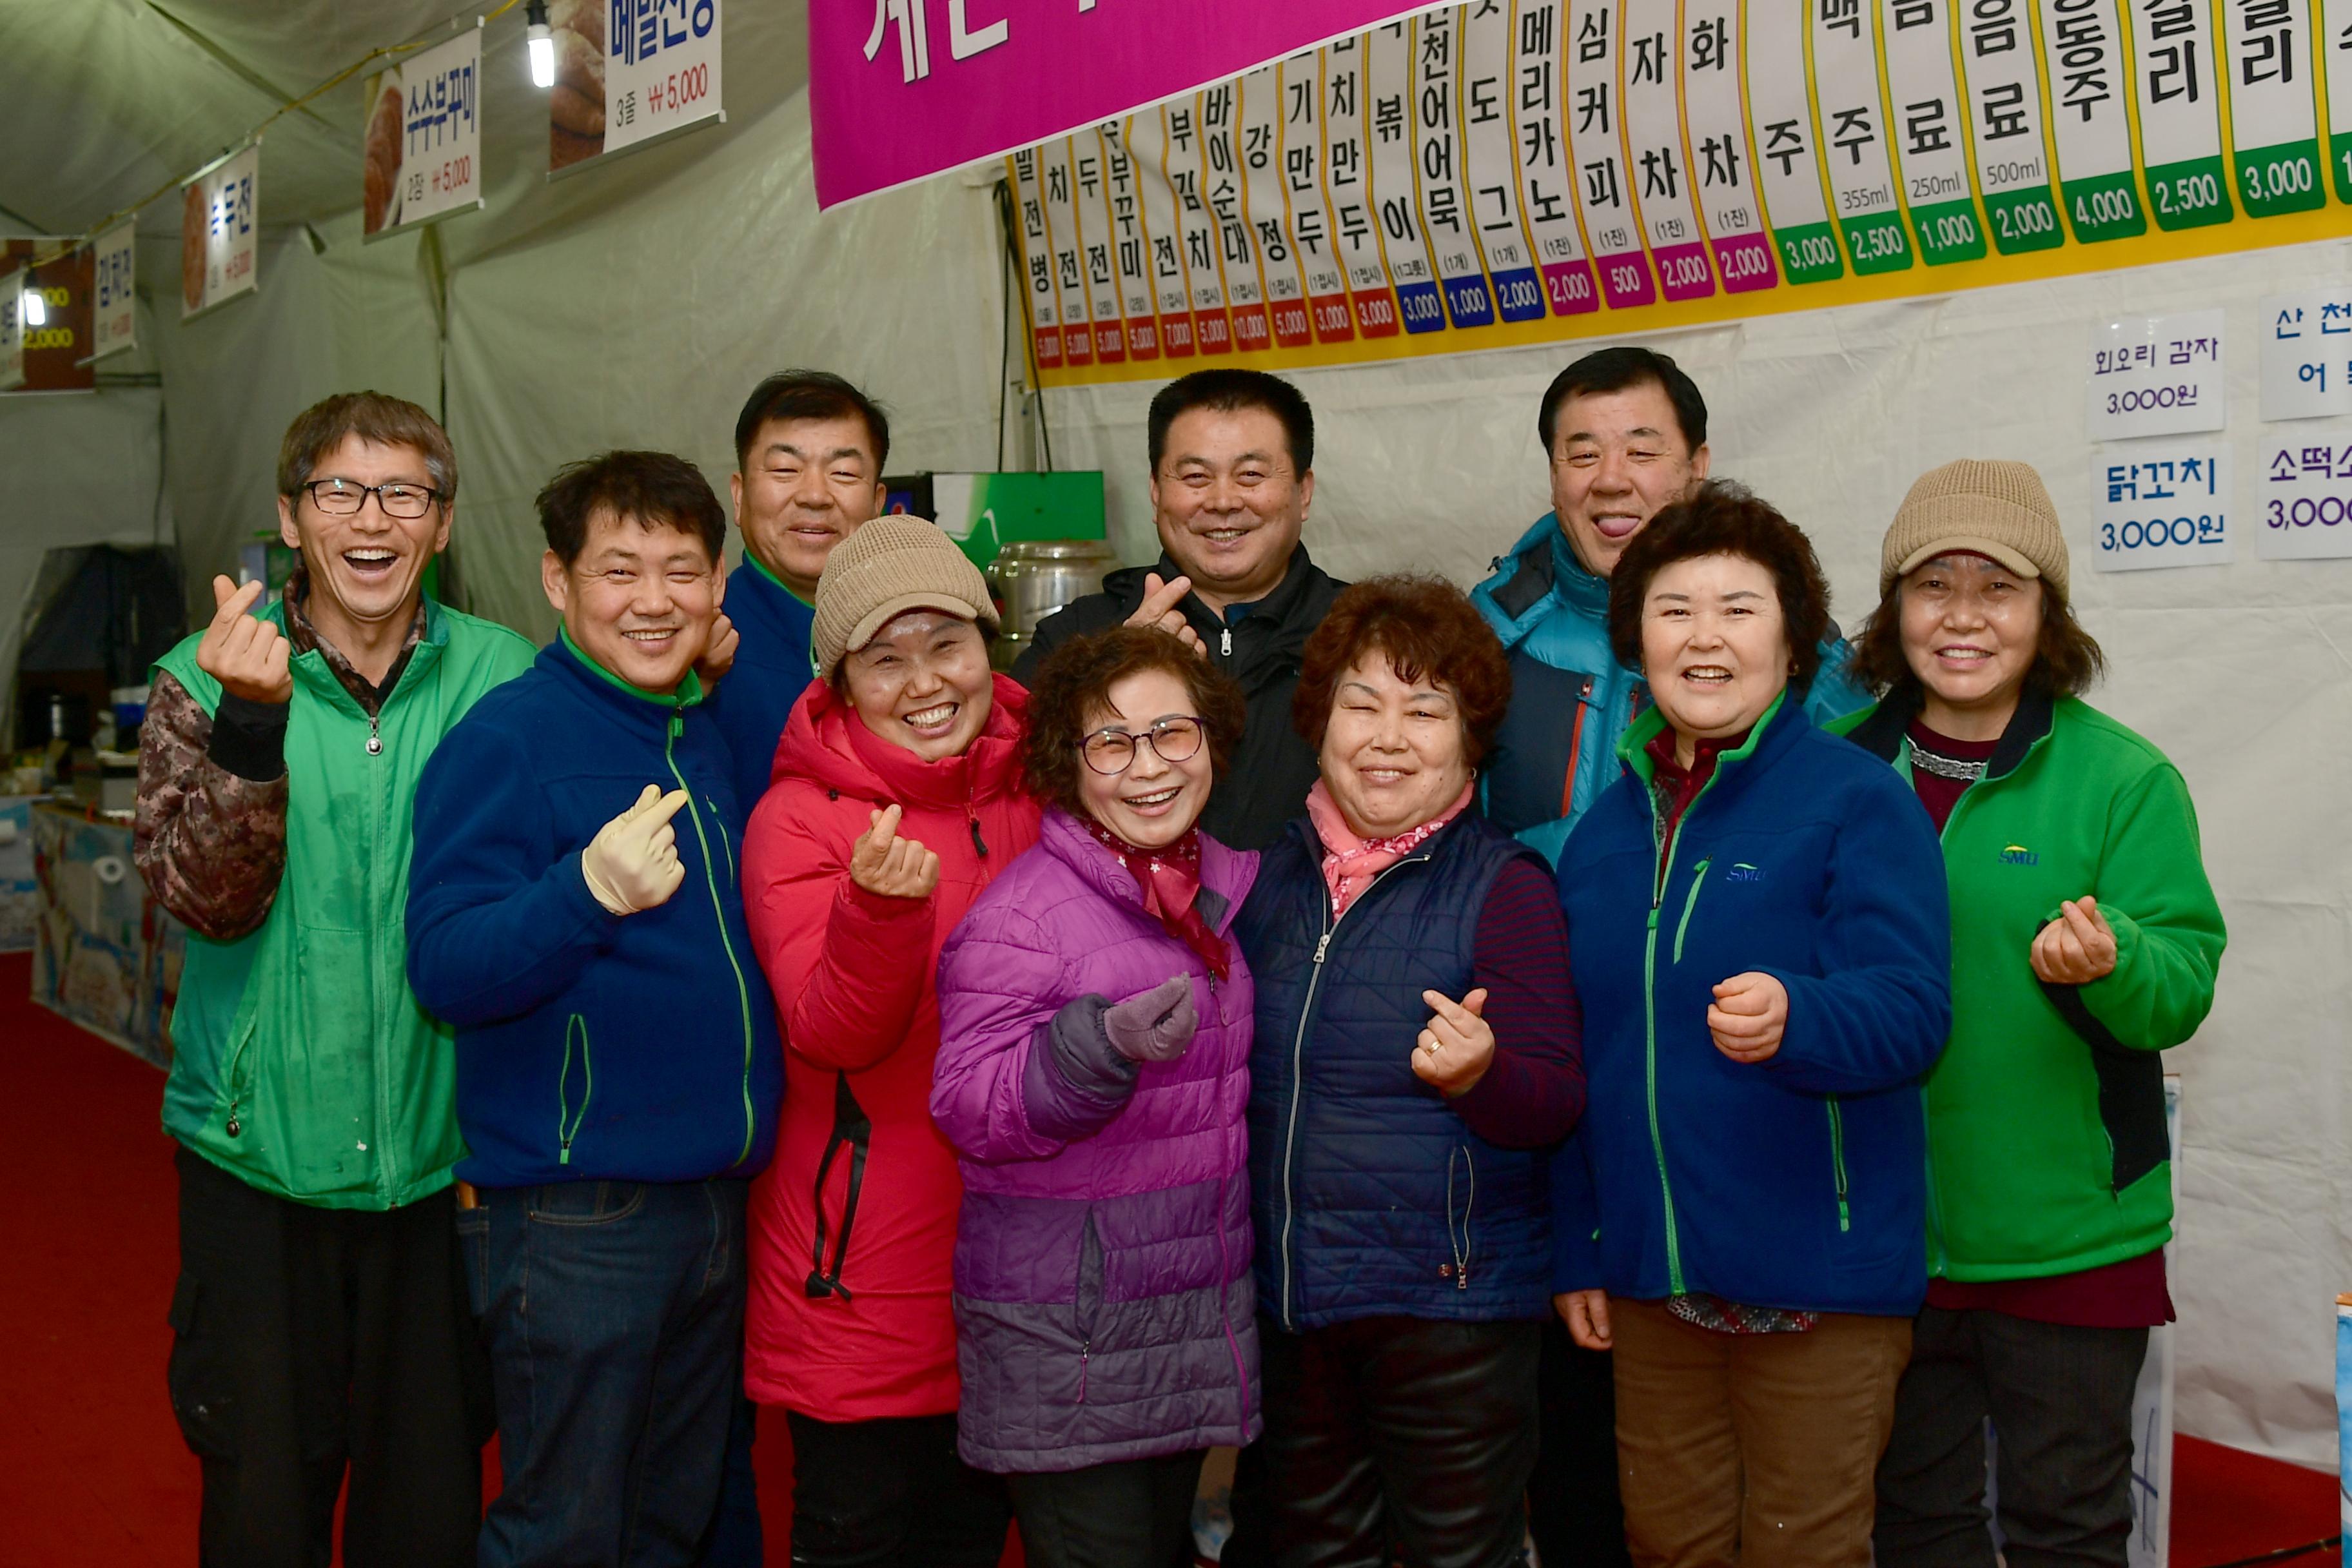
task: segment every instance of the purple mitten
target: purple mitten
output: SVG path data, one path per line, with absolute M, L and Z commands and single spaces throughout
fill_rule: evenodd
M 1196 1032 L 1198 1023 L 1190 977 L 1178 974 L 1150 990 L 1109 1007 L 1103 1016 L 1103 1026 L 1114 1049 L 1132 1061 L 1170 1061 L 1181 1057 Z

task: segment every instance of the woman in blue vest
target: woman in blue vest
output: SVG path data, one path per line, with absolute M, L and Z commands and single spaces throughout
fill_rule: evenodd
M 1412 1568 L 1487 1568 L 1520 1561 L 1527 1482 L 1537 1453 L 1536 1377 L 1550 1252 L 1548 1151 L 1573 1128 L 1583 1103 L 1578 1016 L 1561 916 L 1543 859 L 1470 811 L 1476 771 L 1508 701 L 1509 674 L 1499 643 L 1462 593 L 1438 579 L 1388 576 L 1346 589 L 1306 647 L 1293 718 L 1319 757 L 1307 813 L 1268 849 L 1234 931 L 1259 985 L 1248 1117 L 1265 1428 L 1261 1445 L 1270 1544 L 1277 1563 L 1388 1564 L 1396 1550 Z
M 1811 544 L 1774 509 L 1735 487 L 1711 483 L 1659 514 L 1628 546 L 1612 577 L 1609 625 L 1618 659 L 1643 671 L 1654 703 L 1619 743 L 1626 769 L 1577 825 L 1559 864 L 1559 883 L 1586 1012 L 1591 1111 L 1558 1168 L 1559 1305 L 1578 1344 L 1612 1352 L 1623 1516 L 1635 1563 L 1867 1566 L 1875 1466 L 1886 1441 L 1925 1280 L 1923 1075 L 1939 1052 L 1950 1020 L 1948 918 L 1942 858 L 1927 814 L 1885 763 L 1810 723 L 1802 703 L 1828 616 L 1828 594 Z

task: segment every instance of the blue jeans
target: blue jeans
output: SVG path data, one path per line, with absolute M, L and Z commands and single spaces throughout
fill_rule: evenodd
M 486 1192 L 461 1228 L 490 1358 L 499 1421 L 503 1488 L 482 1525 L 478 1568 L 587 1563 L 651 1568 L 689 1565 L 716 1507 L 734 1392 L 740 1381 L 745 1183 L 719 1179 L 698 1184 L 572 1183 Z

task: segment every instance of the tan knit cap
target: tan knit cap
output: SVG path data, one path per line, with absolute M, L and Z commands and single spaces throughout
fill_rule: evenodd
M 1983 554 L 2026 577 L 2040 577 L 2062 603 L 2068 597 L 2069 555 L 2053 501 L 2037 471 L 2026 462 L 1961 458 L 1927 472 L 1913 484 L 1885 536 L 1882 551 L 1881 597 L 1908 572 L 1938 554 L 1965 551 Z
M 866 521 L 829 553 L 816 588 L 812 640 L 817 668 L 829 679 L 847 653 L 864 646 L 893 617 L 915 608 L 936 608 L 992 627 L 997 620 L 986 580 L 957 544 L 934 523 L 908 514 L 887 514 Z

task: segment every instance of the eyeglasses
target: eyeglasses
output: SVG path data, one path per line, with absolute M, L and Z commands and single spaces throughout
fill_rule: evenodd
M 1087 766 L 1098 774 L 1114 775 L 1123 773 L 1131 764 L 1139 743 L 1148 742 L 1157 756 L 1164 762 L 1178 763 L 1190 759 L 1200 750 L 1203 726 L 1197 717 L 1173 716 L 1160 720 L 1139 734 L 1110 727 L 1086 736 L 1078 748 Z
M 342 478 L 312 480 L 300 487 L 310 494 L 313 505 L 323 516 L 356 516 L 363 508 L 368 495 L 374 494 L 384 515 L 396 520 L 415 520 L 427 515 L 440 494 L 435 488 L 397 481 L 374 486 L 362 485 Z

